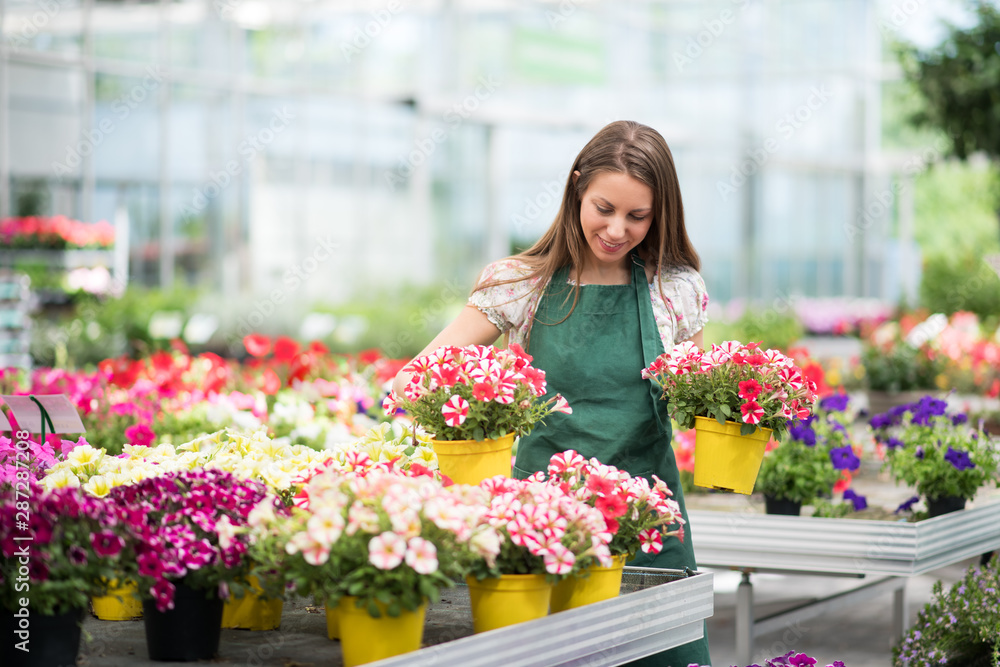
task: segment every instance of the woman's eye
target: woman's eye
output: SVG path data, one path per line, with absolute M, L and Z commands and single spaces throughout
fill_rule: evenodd
M 640 221 L 640 222 L 644 220 L 646 216 L 644 215 L 642 216 L 632 215 L 629 217 L 631 217 L 636 221 Z
M 610 214 L 612 212 L 610 209 L 606 209 L 599 206 L 596 207 L 596 208 L 598 212 L 604 215 Z

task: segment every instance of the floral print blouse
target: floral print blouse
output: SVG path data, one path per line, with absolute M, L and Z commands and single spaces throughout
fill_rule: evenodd
M 474 292 L 467 303 L 477 308 L 508 337 L 508 343 L 517 343 L 523 346 L 527 339 L 535 311 L 546 286 L 539 285 L 540 279 L 527 280 L 528 270 L 519 260 L 508 258 L 490 264 L 484 270 L 480 278 L 481 283 L 497 280 L 517 280 Z M 698 272 L 688 266 L 671 266 L 659 269 L 648 287 L 655 321 L 665 350 L 671 349 L 675 344 L 688 339 L 702 329 L 708 321 L 707 313 L 708 297 L 704 281 Z M 662 285 L 662 294 L 658 284 Z

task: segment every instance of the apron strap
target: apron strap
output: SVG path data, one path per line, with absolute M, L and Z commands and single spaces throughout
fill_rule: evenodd
M 638 304 L 639 319 L 641 335 L 643 356 L 645 367 L 651 365 L 659 355 L 665 351 L 654 316 L 649 291 L 649 285 L 644 267 L 644 262 L 636 253 L 632 253 L 632 280 Z M 660 432 L 670 436 L 670 423 L 667 411 L 667 401 L 661 399 L 662 391 L 652 380 L 648 380 L 649 390 L 654 402 L 654 412 Z

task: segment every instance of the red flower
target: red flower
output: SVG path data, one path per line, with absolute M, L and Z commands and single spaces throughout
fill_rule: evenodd
M 616 518 L 624 515 L 627 509 L 627 505 L 624 498 L 617 494 L 598 497 L 595 506 L 604 516 L 606 520 Z
M 358 353 L 358 360 L 360 364 L 365 365 L 373 364 L 383 357 L 380 350 L 375 348 L 371 349 L 365 350 Z
M 442 406 L 442 414 L 447 425 L 451 427 L 456 427 L 461 425 L 465 421 L 469 411 L 470 405 L 465 399 L 458 395 L 453 395 L 451 399 Z
M 473 395 L 476 400 L 483 402 L 487 402 L 493 400 L 496 396 L 496 391 L 494 386 L 484 382 L 478 382 L 473 387 Z
M 281 389 L 281 381 L 277 374 L 272 369 L 268 368 L 262 373 L 262 391 L 267 395 L 274 395 Z
M 283 336 L 276 339 L 274 343 L 274 355 L 276 360 L 283 362 L 289 362 L 299 353 L 299 343 L 288 337 Z
M 746 400 L 753 400 L 760 394 L 762 387 L 755 379 L 748 380 L 739 382 L 739 397 Z
M 271 346 L 271 342 L 269 338 L 261 334 L 250 334 L 244 337 L 243 342 L 248 354 L 257 358 L 263 358 L 270 352 Z
M 745 423 L 757 425 L 764 416 L 764 409 L 755 401 L 748 401 L 741 406 L 742 418 Z

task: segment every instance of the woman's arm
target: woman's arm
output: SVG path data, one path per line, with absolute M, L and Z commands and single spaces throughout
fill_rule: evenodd
M 501 335 L 500 329 L 489 320 L 485 314 L 476 307 L 467 305 L 454 320 L 441 331 L 417 356 L 423 355 L 443 346 L 488 345 L 495 342 Z M 411 374 L 401 370 L 395 378 L 393 384 L 393 389 L 396 393 L 400 393 L 409 381 Z
M 698 348 L 704 350 L 704 329 L 702 329 L 686 340 L 694 343 Z

